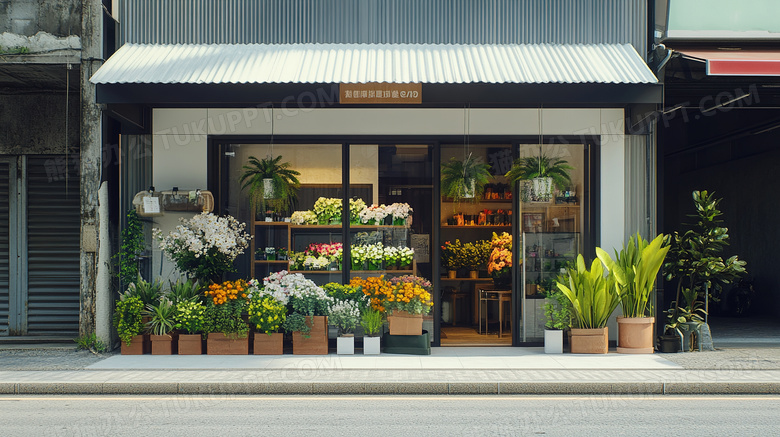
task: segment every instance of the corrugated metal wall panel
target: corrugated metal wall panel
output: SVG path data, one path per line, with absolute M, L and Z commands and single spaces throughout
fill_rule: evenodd
M 79 258 L 80 244 L 80 216 L 79 179 L 70 159 L 67 166 L 58 166 L 57 156 L 29 156 L 27 173 L 28 285 L 28 306 L 27 333 L 31 335 L 78 335 L 79 326 L 80 278 Z M 62 174 L 51 170 L 67 167 L 69 171 L 67 185 Z
M 630 43 L 644 59 L 646 55 L 647 0 L 320 0 L 227 0 L 219 2 L 208 0 L 122 0 L 120 32 L 120 42 L 164 44 L 254 43 L 277 44 L 302 43 L 427 43 L 460 44 L 512 44 L 553 43 L 565 44 Z
M 9 313 L 9 253 L 9 216 L 10 210 L 9 205 L 10 199 L 9 195 L 10 185 L 10 164 L 7 162 L 0 162 L 0 335 L 8 335 Z

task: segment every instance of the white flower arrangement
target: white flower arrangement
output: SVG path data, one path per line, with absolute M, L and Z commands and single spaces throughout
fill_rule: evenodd
M 280 272 L 271 274 L 262 280 L 265 286 L 263 293 L 272 296 L 280 302 L 286 305 L 290 296 L 300 296 L 309 293 L 320 295 L 326 299 L 328 298 L 323 289 L 300 273 L 290 273 L 285 270 Z
M 366 258 L 368 261 L 381 262 L 384 257 L 384 246 L 380 243 L 376 243 L 366 247 Z
M 365 202 L 360 198 L 355 199 L 349 199 L 350 219 L 353 222 L 357 222 L 360 218 L 360 214 L 367 206 Z
M 394 203 L 386 207 L 387 212 L 392 215 L 393 219 L 405 219 L 409 217 L 413 210 L 408 203 Z
M 304 268 L 308 268 L 312 270 L 325 270 L 330 263 L 329 257 L 321 256 L 317 257 L 311 256 L 307 256 L 303 263 Z
M 359 215 L 361 222 L 365 224 L 374 222 L 381 223 L 385 218 L 388 215 L 387 208 L 385 205 L 372 204 L 371 206 L 361 211 Z
M 351 259 L 355 262 L 361 263 L 367 260 L 367 246 L 361 246 L 352 246 L 351 251 Z
M 408 265 L 412 263 L 414 256 L 414 249 L 407 247 L 401 247 L 398 252 L 399 256 L 399 261 L 401 265 Z
M 240 222 L 231 216 L 220 217 L 210 213 L 201 213 L 188 220 L 180 217 L 181 224 L 165 236 L 160 229 L 153 228 L 153 236 L 158 242 L 160 248 L 168 258 L 176 263 L 180 271 L 185 272 L 192 276 L 205 280 L 212 276 L 217 276 L 226 271 L 234 271 L 233 262 L 238 255 L 242 254 L 247 247 L 251 237 L 245 230 L 246 225 Z
M 394 246 L 389 246 L 384 248 L 384 259 L 388 265 L 395 265 L 399 258 L 399 248 L 393 247 Z
M 339 334 L 348 334 L 353 332 L 361 317 L 361 312 L 358 303 L 354 301 L 334 301 L 330 306 L 328 322 L 339 328 Z
M 316 215 L 317 215 L 318 219 L 327 220 L 331 219 L 333 217 L 342 217 L 342 199 L 336 198 L 329 198 L 321 197 L 314 203 L 313 210 Z
M 318 224 L 317 215 L 313 212 L 308 210 L 306 211 L 295 211 L 292 215 L 290 220 L 291 224 L 295 225 L 314 224 Z

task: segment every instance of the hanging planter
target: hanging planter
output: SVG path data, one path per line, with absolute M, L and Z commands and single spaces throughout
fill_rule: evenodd
M 518 158 L 513 164 L 512 168 L 505 175 L 513 184 L 519 181 L 531 181 L 527 185 L 521 186 L 521 197 L 523 201 L 548 202 L 552 199 L 553 188 L 563 190 L 572 183 L 569 172 L 574 169 L 563 159 L 546 157 L 543 154 L 537 157 Z
M 247 165 L 243 166 L 244 173 L 239 180 L 242 189 L 248 188 L 249 194 L 258 212 L 269 210 L 276 212 L 284 212 L 292 209 L 297 198 L 300 182 L 297 177 L 301 173 L 290 168 L 290 162 L 281 162 L 281 155 L 274 158 L 270 156 L 264 159 L 260 160 L 250 155 Z
M 552 198 L 552 190 L 553 182 L 552 178 L 548 177 L 537 177 L 532 180 L 533 184 L 532 188 L 533 190 L 532 195 L 539 201 L 550 201 Z
M 279 197 L 276 191 L 274 184 L 274 180 L 271 178 L 263 178 L 262 182 L 263 184 L 263 198 L 268 200 L 273 199 L 278 199 Z
M 490 172 L 490 165 L 482 162 L 469 153 L 463 161 L 459 160 L 453 157 L 449 162 L 441 165 L 441 194 L 452 199 L 456 203 L 463 199 L 474 200 L 483 193 L 484 187 L 489 181 L 492 176 Z

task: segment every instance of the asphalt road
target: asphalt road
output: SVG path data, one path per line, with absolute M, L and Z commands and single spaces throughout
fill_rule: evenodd
M 711 435 L 724 436 L 779 435 L 777 419 L 780 415 L 780 396 L 717 396 L 695 397 L 651 396 L 457 396 L 231 396 L 207 396 L 0 396 L 0 436 L 184 436 L 299 435 L 412 436 L 435 435 L 460 436 L 498 436 Z

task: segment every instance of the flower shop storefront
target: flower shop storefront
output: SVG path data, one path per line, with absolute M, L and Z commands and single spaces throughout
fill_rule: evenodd
M 411 84 L 385 78 L 364 81 L 376 100 L 368 100 L 346 80 L 293 83 L 149 83 L 142 80 L 120 83 L 95 75 L 100 98 L 109 105 L 145 105 L 151 108 L 148 136 L 151 140 L 151 181 L 157 190 L 209 190 L 214 199 L 213 214 L 233 217 L 246 227 L 236 230 L 244 245 L 206 301 L 206 320 L 218 318 L 208 307 L 245 300 L 246 330 L 302 332 L 319 329 L 314 317 L 329 315 L 331 340 L 352 334 L 377 333 L 420 321 L 431 345 L 520 345 L 541 343 L 545 322 L 545 298 L 557 277 L 579 253 L 592 253 L 595 246 L 619 247 L 632 223 L 627 222 L 627 163 L 631 140 L 623 131 L 627 105 L 657 101 L 657 83 L 635 52 L 626 58 L 640 78 L 592 78 L 575 85 L 558 78 L 549 83 L 513 79 L 491 84 L 463 81 L 452 83 L 424 80 Z M 150 247 L 153 278 L 176 281 L 183 274 L 174 254 L 154 242 Z M 196 213 L 169 210 L 152 218 L 160 239 L 175 233 L 181 219 L 191 221 Z M 286 315 L 256 308 L 278 307 L 280 301 L 287 309 Z M 408 101 L 391 101 L 399 93 L 416 96 Z M 322 351 L 322 344 L 310 344 L 311 350 Z

